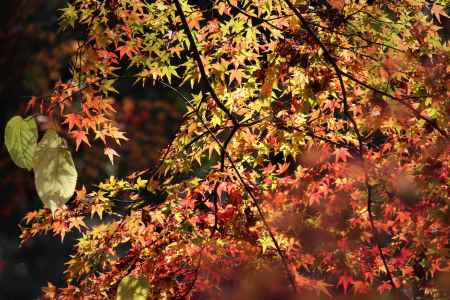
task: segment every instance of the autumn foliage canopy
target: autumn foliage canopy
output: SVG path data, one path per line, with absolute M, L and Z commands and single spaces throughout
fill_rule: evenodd
M 50 94 L 33 96 L 26 113 L 9 120 L 4 141 L 17 166 L 33 171 L 37 193 L 46 207 L 27 213 L 21 225 L 23 243 L 39 234 L 54 234 L 63 239 L 70 230 L 80 232 L 66 265 L 65 286 L 57 287 L 49 283 L 43 290 L 43 297 L 53 299 L 449 299 L 450 276 L 449 143 L 450 49 L 448 34 L 447 0 L 432 1 L 268 0 L 223 0 L 199 1 L 171 0 L 72 0 L 60 13 L 61 30 L 80 30 L 84 36 L 72 61 L 71 80 L 57 83 Z M 144 87 L 155 86 L 173 93 L 184 102 L 186 111 L 175 136 L 160 154 L 159 163 L 144 170 L 131 170 L 126 178 L 113 177 L 84 186 L 77 184 L 76 158 L 78 148 L 101 147 L 112 163 L 120 159 L 118 150 L 129 138 L 117 124 L 114 97 L 121 92 L 114 85 L 125 77 Z

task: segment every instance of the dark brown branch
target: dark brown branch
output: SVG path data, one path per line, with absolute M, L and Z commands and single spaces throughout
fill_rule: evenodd
M 429 117 L 424 116 L 418 111 L 410 104 L 404 102 L 405 99 L 397 97 L 385 92 L 378 89 L 362 81 L 357 79 L 351 75 L 340 70 L 339 70 L 342 76 L 344 76 L 353 81 L 364 87 L 373 91 L 389 98 L 397 101 L 406 107 L 411 111 L 413 112 L 416 117 L 416 118 L 424 120 L 425 122 L 431 126 L 442 135 L 447 138 L 447 132 L 442 129 L 433 121 L 428 118 Z M 409 96 L 406 98 L 422 98 L 419 96 Z
M 199 112 L 192 106 L 191 102 L 174 88 L 171 86 L 166 85 L 179 94 L 185 101 L 196 113 L 203 126 L 219 146 L 222 152 L 221 167 L 223 171 L 225 157 L 226 155 L 241 182 L 252 199 L 265 226 L 281 258 L 294 292 L 296 292 L 295 280 L 289 270 L 288 264 L 286 259 L 262 212 L 256 199 L 252 193 L 250 188 L 244 181 L 234 163 L 226 150 L 226 146 L 230 141 L 236 131 L 241 127 L 239 123 L 229 111 L 223 105 L 218 98 L 214 90 L 207 79 L 207 76 L 202 63 L 200 55 L 196 47 L 191 33 L 179 2 L 174 0 L 178 12 L 183 21 L 184 27 L 187 34 L 193 47 L 194 56 L 197 57 L 197 63 L 201 72 L 202 76 L 205 80 L 208 88 L 215 101 L 218 106 L 222 105 L 224 107 L 223 111 L 226 112 L 229 117 L 232 121 L 234 125 L 232 132 L 223 145 L 221 143 L 204 121 Z M 217 225 L 217 191 L 218 185 L 216 184 L 214 191 L 215 225 L 213 231 L 214 232 Z
M 223 172 L 225 167 L 225 157 L 227 149 L 228 144 L 230 143 L 234 135 L 240 127 L 239 125 L 234 125 L 236 126 L 233 126 L 229 135 L 224 142 L 221 150 L 220 171 Z M 219 197 L 218 193 L 217 193 L 219 185 L 218 181 L 215 185 L 213 196 L 214 212 L 214 226 L 211 235 L 212 237 L 213 235 L 217 229 L 218 225 L 218 206 L 217 202 Z
M 195 286 L 196 283 L 198 278 L 198 274 L 200 269 L 203 257 L 201 254 L 203 247 L 200 251 L 200 254 L 198 259 L 198 263 L 195 269 L 194 273 L 194 277 L 190 284 L 183 294 L 181 295 L 180 299 L 186 299 L 186 298 L 191 292 Z
M 270 22 L 270 21 L 259 17 L 251 14 L 237 6 L 233 5 L 229 0 L 226 0 L 227 4 L 231 7 L 235 9 L 240 13 L 248 17 L 248 18 L 256 20 L 262 23 L 264 23 L 275 29 L 282 31 L 283 31 L 283 29 L 271 23 Z M 284 15 L 283 17 L 285 17 Z
M 303 130 L 297 127 L 292 126 L 288 126 L 280 123 L 277 127 L 280 129 L 287 131 L 292 131 L 301 132 L 308 136 L 312 137 L 311 138 L 320 140 L 325 142 L 331 145 L 339 147 L 344 147 L 350 149 L 355 150 L 354 146 L 353 146 L 349 144 L 341 143 L 334 141 L 331 140 L 325 137 L 317 135 L 313 132 L 312 132 L 310 128 L 304 128 Z
M 175 8 L 176 6 L 177 13 L 181 19 L 186 36 L 187 35 L 193 55 L 193 57 L 196 62 L 199 69 L 201 75 L 201 79 L 205 85 L 207 90 L 210 94 L 215 103 L 227 116 L 233 123 L 234 125 L 239 124 L 237 120 L 226 106 L 221 102 L 211 84 L 208 79 L 208 76 L 202 61 L 200 53 L 196 45 L 196 42 L 189 27 L 188 23 L 183 10 L 179 1 L 178 0 L 174 0 Z
M 386 257 L 385 256 L 380 243 L 374 222 L 374 218 L 372 208 L 372 186 L 369 184 L 367 176 L 367 172 L 365 169 L 365 184 L 368 192 L 367 207 L 368 212 L 369 220 L 372 230 L 372 234 L 375 241 L 376 246 L 383 264 L 388 276 L 391 286 L 396 290 L 397 288 L 393 279 L 393 277 L 389 270 L 389 268 Z
M 335 71 L 338 78 L 341 89 L 344 107 L 344 112 L 346 116 L 350 121 L 357 136 L 360 156 L 364 166 L 363 151 L 364 153 L 362 137 L 360 133 L 356 122 L 350 113 L 347 99 L 345 86 L 342 78 L 343 74 L 336 62 L 320 39 L 309 26 L 307 22 L 294 5 L 293 3 L 288 0 L 283 0 L 300 20 L 302 24 L 309 34 L 321 48 L 323 50 L 325 58 L 331 65 Z M 368 197 L 367 207 L 369 212 L 369 217 L 372 230 L 374 234 L 374 238 L 391 285 L 394 290 L 397 290 L 392 274 L 387 263 L 386 259 L 376 235 L 376 229 L 374 225 L 371 209 L 372 195 L 372 188 L 369 182 L 368 173 L 366 167 L 363 166 L 365 177 L 365 184 L 367 189 Z
M 167 86 L 178 94 L 179 94 L 189 107 L 194 110 L 199 120 L 202 124 L 203 128 L 208 131 L 211 136 L 220 148 L 222 152 L 230 163 L 231 166 L 242 185 L 250 197 L 259 214 L 264 226 L 268 233 L 275 247 L 277 252 L 281 259 L 284 268 L 294 293 L 298 293 L 297 292 L 296 286 L 294 278 L 289 269 L 288 262 L 275 237 L 264 215 L 260 206 L 249 185 L 245 181 L 236 166 L 233 160 L 222 144 L 216 136 L 208 126 L 203 119 L 201 115 L 195 108 L 192 104 L 190 100 L 183 95 L 176 89 L 169 85 L 165 85 Z M 241 128 L 240 127 L 239 122 L 237 127 Z
M 202 138 L 209 134 L 208 131 L 205 131 L 195 137 L 187 144 L 183 147 L 183 151 L 184 150 L 189 147 Z M 245 123 L 246 122 L 240 123 L 239 122 L 239 127 L 241 128 L 246 127 L 250 127 L 259 123 L 263 120 L 263 118 L 251 122 Z M 220 126 L 222 127 L 212 128 L 211 131 L 216 132 L 222 130 L 233 128 L 236 126 Z
M 317 26 L 317 25 L 311 23 L 306 20 L 289 0 L 284 0 L 297 17 L 299 18 L 303 25 L 306 30 L 323 51 L 326 60 L 331 64 L 337 75 L 340 83 L 341 87 L 343 82 L 342 77 L 343 76 L 357 83 L 362 86 L 367 88 L 382 95 L 397 101 L 406 107 L 413 112 L 416 118 L 424 120 L 428 124 L 442 135 L 446 137 L 447 133 L 442 129 L 434 122 L 427 117 L 422 115 L 422 114 L 409 104 L 404 102 L 404 99 L 397 97 L 385 92 L 378 89 L 362 81 L 357 79 L 353 76 L 341 70 L 337 64 L 335 58 L 331 56 L 331 54 L 323 43 L 311 28 L 310 25 Z M 376 42 L 368 41 L 365 38 L 358 35 L 357 36 L 369 43 L 374 43 Z M 344 98 L 344 111 L 346 106 L 348 107 L 347 101 Z M 409 96 L 405 98 L 422 98 L 415 96 Z

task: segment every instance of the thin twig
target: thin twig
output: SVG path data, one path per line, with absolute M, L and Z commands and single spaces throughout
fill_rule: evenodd
M 184 100 L 195 112 L 204 129 L 206 129 L 217 144 L 221 149 L 225 155 L 235 173 L 245 190 L 248 194 L 257 210 L 264 225 L 275 247 L 277 252 L 281 259 L 284 268 L 294 293 L 298 293 L 297 292 L 296 286 L 294 278 L 289 269 L 288 262 L 275 237 L 264 215 L 260 206 L 249 185 L 245 181 L 236 166 L 233 160 L 229 154 L 224 148 L 222 144 L 216 136 L 208 126 L 203 119 L 201 115 L 195 108 L 189 99 L 188 99 L 176 89 L 169 85 L 165 85 L 180 95 Z
M 188 23 L 183 10 L 179 1 L 178 0 L 174 0 L 175 8 L 176 6 L 177 13 L 181 19 L 186 36 L 187 35 L 193 55 L 193 57 L 196 62 L 199 69 L 201 75 L 201 79 L 205 85 L 207 90 L 210 94 L 212 98 L 215 103 L 227 116 L 235 125 L 239 123 L 237 120 L 226 106 L 221 102 L 211 84 L 208 79 L 208 75 L 207 74 L 198 49 L 196 45 L 196 42 L 189 27 Z
M 369 218 L 371 221 L 371 227 L 374 234 L 374 238 L 382 260 L 391 285 L 394 290 L 397 290 L 393 277 L 388 265 L 384 254 L 376 235 L 376 229 L 373 220 L 373 215 L 371 214 L 372 188 L 369 182 L 368 173 L 366 167 L 365 168 L 363 141 L 356 122 L 350 113 L 347 99 L 346 90 L 342 77 L 343 73 L 338 66 L 334 58 L 330 54 L 325 46 L 320 39 L 309 26 L 309 25 L 301 14 L 293 4 L 293 3 L 288 0 L 283 0 L 300 20 L 302 24 L 309 34 L 321 48 L 327 61 L 329 62 L 335 71 L 338 78 L 341 89 L 344 107 L 344 113 L 351 123 L 357 136 L 359 152 L 363 165 L 365 177 L 364 179 L 367 190 L 368 196 L 367 208 L 369 212 Z

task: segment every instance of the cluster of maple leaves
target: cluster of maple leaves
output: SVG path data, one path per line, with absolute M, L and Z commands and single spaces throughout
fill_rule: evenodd
M 82 233 L 66 266 L 66 287 L 49 286 L 43 289 L 44 297 L 66 299 L 128 299 L 239 298 L 243 299 L 317 297 L 367 297 L 372 294 L 402 299 L 447 299 L 450 267 L 449 222 L 449 121 L 450 45 L 441 37 L 446 1 L 367 1 L 218 0 L 204 3 L 199 1 L 73 0 L 62 12 L 61 27 L 82 29 L 87 36 L 74 60 L 72 82 L 57 84 L 52 94 L 30 100 L 30 107 L 48 118 L 51 127 L 74 139 L 76 149 L 97 139 L 103 142 L 105 154 L 112 160 L 117 153 L 110 144 L 128 140 L 115 123 L 115 108 L 110 104 L 115 82 L 128 76 L 143 84 L 156 84 L 184 100 L 187 110 L 176 136 L 163 151 L 158 165 L 123 179 L 112 177 L 92 188 L 79 187 L 75 196 L 52 213 L 47 209 L 27 213 L 22 226 L 22 242 L 38 234 L 51 231 L 62 238 L 74 228 Z

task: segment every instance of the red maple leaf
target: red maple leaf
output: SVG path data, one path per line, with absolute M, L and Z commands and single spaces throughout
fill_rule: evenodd
M 122 59 L 124 55 L 126 55 L 130 58 L 131 58 L 133 53 L 135 53 L 135 49 L 128 44 L 126 44 L 124 45 L 119 47 L 115 50 L 119 51 L 119 58 Z
M 68 124 L 69 130 L 70 131 L 72 130 L 74 126 L 78 126 L 76 127 L 80 128 L 82 123 L 82 119 L 80 115 L 75 113 L 71 113 L 64 116 L 66 120 L 62 123 L 64 124 Z
M 344 290 L 344 294 L 346 294 L 348 289 L 349 285 L 353 283 L 353 278 L 346 273 L 346 274 L 343 275 L 339 277 L 339 280 L 337 286 L 342 286 Z
M 400 252 L 400 256 L 398 258 L 398 262 L 402 265 L 404 265 L 406 263 L 413 253 L 412 251 L 406 248 L 402 248 Z
M 346 162 L 348 159 L 349 158 L 353 156 L 349 153 L 348 149 L 344 148 L 336 148 L 334 152 L 335 157 L 336 161 L 337 162 L 341 161 Z
M 390 291 L 392 287 L 390 283 L 386 282 L 383 282 L 382 284 L 378 286 L 377 291 L 381 294 L 382 294 L 386 291 Z
M 89 147 L 91 146 L 87 137 L 86 132 L 76 130 L 78 131 L 72 131 L 71 134 L 74 139 L 75 139 L 76 147 L 76 149 L 77 151 L 81 143 L 82 142 L 86 143 Z
M 354 294 L 364 294 L 368 292 L 368 287 L 366 283 L 362 281 L 353 281 L 353 290 Z
M 225 209 L 223 209 L 217 213 L 218 219 L 223 222 L 226 222 L 230 220 L 234 215 L 236 211 L 235 207 L 231 205 L 227 205 Z

